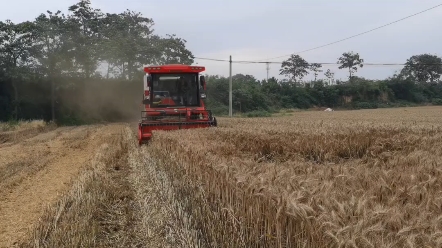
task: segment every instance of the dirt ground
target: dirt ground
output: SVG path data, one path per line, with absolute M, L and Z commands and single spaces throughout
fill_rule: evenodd
M 26 137 L 20 140 L 6 141 L 0 145 L 0 247 L 11 247 L 24 238 L 29 229 L 39 220 L 46 206 L 53 204 L 59 199 L 60 194 L 68 190 L 71 186 L 74 179 L 78 176 L 93 157 L 97 149 L 103 144 L 109 142 L 112 137 L 120 135 L 125 125 L 102 125 L 58 128 Z

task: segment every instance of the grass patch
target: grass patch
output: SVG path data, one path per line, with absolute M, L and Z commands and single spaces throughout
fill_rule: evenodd
M 250 118 L 259 117 L 270 117 L 273 115 L 270 112 L 262 110 L 255 110 L 257 111 L 252 111 L 245 114 L 245 116 Z

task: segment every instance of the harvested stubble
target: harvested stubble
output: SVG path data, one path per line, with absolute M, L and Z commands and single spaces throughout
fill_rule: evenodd
M 36 226 L 31 228 L 29 238 L 21 242 L 18 246 L 24 247 L 129 247 L 134 241 L 132 226 L 135 218 L 130 207 L 134 195 L 130 184 L 126 179 L 129 170 L 127 162 L 128 150 L 128 143 L 134 141 L 123 135 L 113 136 L 109 142 L 103 144 L 98 148 L 94 158 L 91 162 L 91 168 L 87 169 L 78 179 L 74 181 L 72 189 L 61 197 L 55 205 L 47 207 Z
M 45 131 L 54 130 L 57 126 L 53 123 L 47 123 L 41 120 L 35 120 L 31 121 L 20 121 L 15 124 L 4 123 L 0 123 L 0 144 L 8 142 L 17 142 L 23 139 L 31 137 Z
M 32 120 L 30 121 L 19 121 L 16 123 L 0 123 L 0 131 L 9 131 L 26 130 L 44 127 L 48 124 L 42 120 Z
M 182 130 L 174 132 L 154 132 L 154 139 L 149 148 L 151 154 L 175 184 L 179 198 L 185 203 L 187 212 L 191 214 L 194 228 L 202 230 L 200 238 L 213 247 L 440 247 L 442 243 L 442 170 L 440 164 L 442 153 L 442 115 L 437 115 L 442 108 L 417 108 L 342 112 L 320 112 L 298 113 L 291 117 L 251 119 L 219 119 L 219 128 L 198 130 Z
M 192 229 L 190 223 L 188 214 L 182 208 L 182 203 L 179 198 L 176 198 L 172 183 L 166 173 L 160 169 L 158 162 L 152 158 L 146 148 L 137 149 L 138 145 L 136 141 L 136 133 L 127 133 L 133 140 L 129 148 L 129 163 L 134 173 L 131 173 L 130 180 L 133 184 L 135 191 L 135 205 L 138 211 L 134 229 L 136 237 L 134 241 L 134 247 L 165 247 L 181 248 L 202 247 L 197 236 L 197 231 Z

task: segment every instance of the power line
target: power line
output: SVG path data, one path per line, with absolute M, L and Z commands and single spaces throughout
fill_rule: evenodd
M 393 24 L 404 20 L 423 13 L 436 8 L 442 6 L 442 4 L 438 4 L 440 5 L 437 5 L 419 12 L 400 19 L 389 23 L 370 30 L 351 36 L 340 40 L 336 41 L 320 46 L 305 50 L 294 54 L 304 53 L 305 52 L 315 50 L 324 47 L 334 44 L 353 38 L 382 28 Z M 291 56 L 293 54 L 288 54 L 290 55 L 286 55 L 270 58 L 265 59 L 265 60 L 269 60 L 279 58 Z
M 266 61 L 232 61 L 232 63 L 243 64 L 281 64 L 284 62 Z M 403 63 L 363 63 L 363 66 L 404 66 L 407 64 Z M 199 59 L 204 60 L 222 62 L 230 62 L 230 60 L 217 59 L 207 58 L 195 57 L 195 59 Z M 341 64 L 330 62 L 316 62 L 317 64 L 326 65 L 339 65 Z M 442 65 L 442 64 L 434 63 L 428 63 L 424 64 L 419 64 L 422 65 Z
M 440 4 L 430 8 L 411 15 L 378 27 L 358 34 L 349 37 L 336 41 L 320 46 L 298 52 L 293 54 L 297 54 L 318 49 L 324 47 L 344 41 L 364 34 L 371 32 L 376 30 L 393 24 L 412 17 L 423 13 L 436 8 L 442 6 L 442 4 Z M 233 61 L 233 63 L 263 63 L 267 64 L 272 63 L 280 64 L 283 62 L 279 62 L 261 61 L 258 60 L 254 61 Z M 194 57 L 197 59 L 216 61 L 225 62 L 228 60 L 218 59 L 208 58 L 204 58 Z M 279 58 L 291 56 L 292 54 L 287 54 L 289 55 L 285 55 L 271 58 L 264 59 L 269 60 Z M 402 64 L 387 64 L 390 65 L 404 65 Z M 331 63 L 321 63 L 324 64 L 333 64 Z M 376 64 L 379 65 L 381 64 Z
M 210 58 L 206 58 L 194 57 L 195 59 L 208 60 L 212 61 L 227 62 L 225 61 L 229 62 L 229 60 L 217 59 Z

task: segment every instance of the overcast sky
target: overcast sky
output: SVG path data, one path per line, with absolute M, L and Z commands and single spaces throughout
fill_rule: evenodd
M 326 44 L 388 23 L 442 3 L 442 0 L 334 0 L 225 0 L 221 1 L 199 0 L 92 0 L 92 5 L 104 12 L 120 13 L 127 9 L 140 12 L 145 16 L 154 19 L 156 33 L 162 35 L 169 33 L 187 40 L 187 46 L 195 56 L 228 60 L 230 54 L 234 60 L 261 60 L 290 54 Z M 310 63 L 335 62 L 343 52 L 352 51 L 358 52 L 367 63 L 403 63 L 412 55 L 426 53 L 442 56 L 442 6 L 416 16 L 355 38 L 319 49 L 299 54 Z M 2 20 L 10 19 L 15 22 L 31 20 L 47 10 L 61 10 L 66 13 L 69 6 L 78 2 L 74 0 L 0 0 L 0 16 Z M 381 79 L 392 75 L 402 67 L 388 66 L 367 66 L 358 70 L 357 75 L 369 78 Z M 253 75 L 259 79 L 266 78 L 266 64 L 233 64 L 233 74 L 240 73 Z M 219 62 L 196 60 L 198 64 L 206 66 L 208 74 L 229 75 L 229 63 Z M 346 70 L 338 70 L 337 65 L 323 66 L 324 72 L 329 68 L 335 73 L 335 77 L 344 79 L 348 76 Z M 280 64 L 271 64 L 270 76 L 279 77 Z M 271 60 L 277 62 L 289 58 L 285 57 Z

